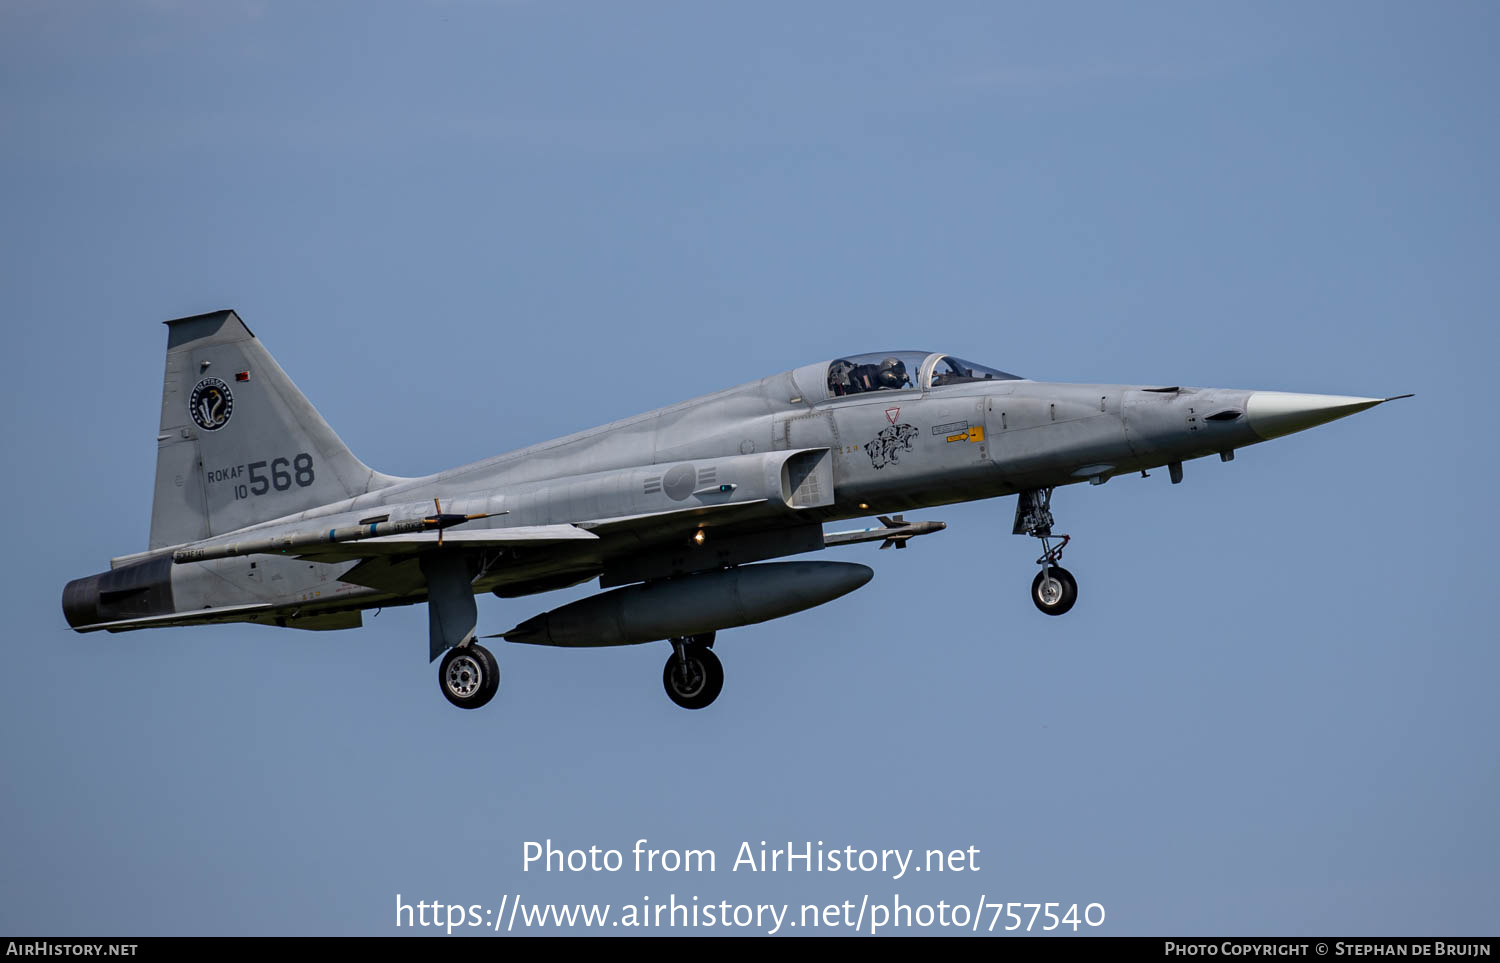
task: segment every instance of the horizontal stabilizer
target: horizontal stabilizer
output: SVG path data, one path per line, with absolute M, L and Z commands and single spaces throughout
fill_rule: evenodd
M 114 632 L 136 629 L 177 626 L 199 625 L 227 621 L 242 621 L 250 614 L 270 611 L 275 607 L 267 603 L 253 603 L 188 611 L 145 617 L 74 626 L 74 630 L 81 633 L 102 630 Z

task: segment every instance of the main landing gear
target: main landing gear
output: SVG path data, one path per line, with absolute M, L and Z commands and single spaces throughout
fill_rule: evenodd
M 672 639 L 673 652 L 664 666 L 663 681 L 668 697 L 677 705 L 689 709 L 702 709 L 713 703 L 722 691 L 725 670 L 712 649 L 715 633 L 711 633 Z M 439 665 L 439 684 L 445 698 L 460 709 L 476 709 L 486 705 L 498 691 L 500 680 L 498 663 L 493 654 L 481 644 L 471 643 L 447 649 Z
M 1058 564 L 1071 537 L 1067 535 L 1054 536 L 1052 532 L 1054 521 L 1050 508 L 1051 488 L 1021 492 L 1019 496 L 1013 534 L 1024 534 L 1041 539 L 1044 553 L 1036 560 L 1042 569 L 1033 580 L 1031 591 L 1032 601 L 1042 613 L 1055 616 L 1068 612 L 1076 601 L 1078 592 L 1077 583 L 1072 574 Z M 1055 545 L 1051 544 L 1056 537 L 1062 540 Z
M 444 695 L 453 705 L 466 709 L 477 709 L 488 703 L 499 689 L 499 668 L 496 659 L 488 649 L 476 643 L 450 648 L 443 657 L 439 669 L 439 684 Z
M 687 709 L 701 709 L 714 702 L 723 687 L 724 673 L 722 665 L 712 650 L 715 633 L 671 639 L 674 652 L 665 663 L 663 681 L 668 696 L 677 705 Z

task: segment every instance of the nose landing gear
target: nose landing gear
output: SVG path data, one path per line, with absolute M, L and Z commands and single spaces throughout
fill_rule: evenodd
M 1049 615 L 1060 615 L 1069 611 L 1077 599 L 1077 582 L 1070 572 L 1058 566 L 1049 566 L 1035 576 L 1032 586 L 1032 599 L 1039 611 Z
M 1076 601 L 1078 592 L 1077 583 L 1072 574 L 1058 564 L 1065 548 L 1071 539 L 1069 535 L 1054 536 L 1052 532 L 1054 521 L 1050 508 L 1051 488 L 1021 492 L 1019 496 L 1012 534 L 1023 534 L 1041 539 L 1044 553 L 1036 560 L 1042 569 L 1034 579 L 1031 590 L 1032 601 L 1042 613 L 1054 616 L 1061 615 L 1069 611 Z M 1056 537 L 1062 540 L 1055 545 L 1051 544 Z

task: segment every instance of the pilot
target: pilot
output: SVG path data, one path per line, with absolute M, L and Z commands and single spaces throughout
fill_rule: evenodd
M 859 392 L 897 389 L 907 385 L 909 380 L 904 364 L 899 358 L 889 357 L 876 364 L 857 365 L 851 374 L 852 392 Z

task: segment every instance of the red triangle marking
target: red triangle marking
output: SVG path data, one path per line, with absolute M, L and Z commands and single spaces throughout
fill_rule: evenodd
M 893 407 L 885 410 L 885 413 L 889 423 L 893 425 L 896 423 L 896 419 L 899 414 L 900 408 L 898 407 Z

